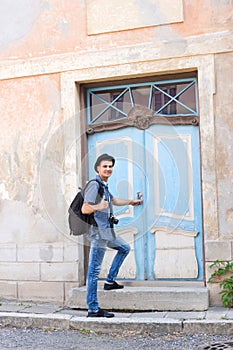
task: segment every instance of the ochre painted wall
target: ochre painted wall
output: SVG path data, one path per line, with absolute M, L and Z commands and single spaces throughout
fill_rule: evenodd
M 39 0 L 18 0 L 16 4 L 14 1 L 4 1 L 1 5 L 0 21 L 1 35 L 0 47 L 1 51 L 1 59 L 14 60 L 35 57 L 43 57 L 48 55 L 63 54 L 73 52 L 100 50 L 123 46 L 133 46 L 144 43 L 177 40 L 184 40 L 188 37 L 198 35 L 230 30 L 232 29 L 232 24 L 231 20 L 232 12 L 232 0 L 187 0 L 183 1 L 183 10 L 184 22 L 165 25 L 148 27 L 94 35 L 87 35 L 87 14 L 85 1 L 79 0 L 63 1 L 65 0 L 51 0 L 47 1 Z M 146 7 L 154 3 L 151 1 L 137 1 L 132 2 L 139 8 L 138 12 L 146 15 Z M 125 13 L 126 19 L 130 20 L 131 13 L 126 8 Z M 166 13 L 162 14 L 166 19 Z M 114 1 L 112 1 L 112 6 L 114 6 Z M 168 7 L 165 11 L 170 11 Z

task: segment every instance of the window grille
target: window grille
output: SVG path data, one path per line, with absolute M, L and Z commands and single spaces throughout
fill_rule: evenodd
M 88 124 L 109 122 L 128 117 L 128 114 L 131 109 L 136 106 L 144 106 L 153 111 L 153 116 L 161 116 L 165 117 L 178 116 L 197 116 L 198 112 L 197 99 L 197 89 L 196 78 L 187 79 L 167 81 L 163 81 L 126 85 L 96 88 L 87 89 L 87 104 Z

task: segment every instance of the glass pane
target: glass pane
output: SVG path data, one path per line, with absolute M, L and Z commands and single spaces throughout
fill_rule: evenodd
M 196 101 L 195 90 L 195 86 L 194 84 L 190 87 L 184 92 L 179 96 L 178 100 L 187 106 L 195 111 L 196 111 Z
M 95 120 L 96 123 L 100 123 L 108 121 L 109 115 L 109 111 L 106 111 L 98 117 L 99 118 Z
M 110 103 L 124 92 L 127 89 L 122 88 L 120 89 L 115 89 L 104 91 L 97 91 L 96 90 L 95 95 L 99 97 L 99 99 L 103 99 L 105 102 Z
M 176 104 L 177 108 L 177 115 L 188 115 L 192 114 L 192 112 L 183 106 L 178 104 Z
M 99 91 L 94 94 L 91 94 L 91 102 L 90 100 L 91 106 L 91 121 L 95 120 L 98 115 L 106 109 L 108 105 L 112 103 L 124 90 L 125 89 L 122 89 L 118 90 L 111 90 L 106 92 L 102 91 Z M 101 121 L 105 121 L 115 119 L 115 117 L 113 118 L 111 117 L 111 113 L 107 112 L 109 113 L 105 113 L 99 117 L 96 121 L 99 123 Z M 121 97 L 114 103 L 120 105 L 121 105 Z M 117 109 L 119 107 L 116 105 Z
M 131 102 L 129 90 L 128 90 L 122 95 L 121 95 L 113 105 L 113 106 L 122 111 L 126 114 L 128 114 L 132 107 L 132 103 Z
M 92 102 L 97 101 L 97 103 L 100 103 L 102 101 L 108 103 L 112 102 L 111 101 L 111 92 L 97 91 L 99 92 L 95 92 L 91 95 L 92 97 L 95 96 L 95 100 Z
M 160 91 L 155 88 L 153 89 L 152 104 L 152 109 L 156 111 L 159 114 L 171 115 L 188 114 L 192 114 L 192 111 L 184 107 L 187 106 L 195 111 L 196 111 L 196 107 L 195 88 L 194 84 L 188 88 L 190 82 L 186 83 L 180 83 L 169 85 L 157 85 L 161 91 Z M 180 105 L 177 101 L 180 101 L 184 106 Z M 176 96 L 176 101 L 171 99 Z M 181 91 L 187 88 L 184 92 Z M 177 95 L 180 93 L 179 97 Z M 167 102 L 172 101 L 169 103 Z M 164 107 L 162 106 L 167 105 Z
M 125 118 L 125 116 L 123 114 L 112 108 L 108 108 L 108 110 L 106 111 L 98 117 L 99 118 L 95 120 L 95 123 L 100 123 L 104 122 L 113 121 L 119 119 Z
M 144 106 L 148 107 L 149 103 L 150 90 L 150 86 L 146 87 L 136 87 L 131 89 L 133 98 L 134 105 Z
M 152 101 L 152 109 L 158 113 L 161 114 L 165 114 L 170 115 L 177 114 L 177 106 L 176 108 L 177 103 L 176 102 L 172 100 L 172 97 L 176 96 L 177 92 L 176 90 L 176 86 L 163 86 L 158 88 L 164 92 L 162 92 L 154 88 L 153 90 Z M 164 105 L 168 105 L 166 107 L 162 108 Z
M 92 122 L 96 117 L 97 116 L 107 107 L 107 104 L 101 101 L 97 96 L 92 94 L 90 98 L 90 103 L 91 107 L 90 110 L 90 118 Z
M 127 117 L 119 111 L 113 108 L 110 108 L 108 111 L 108 121 L 111 121 L 124 118 Z

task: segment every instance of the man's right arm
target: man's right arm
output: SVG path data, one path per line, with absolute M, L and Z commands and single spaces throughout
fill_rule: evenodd
M 108 208 L 109 204 L 103 197 L 101 201 L 101 202 L 97 204 L 95 204 L 88 202 L 84 202 L 81 210 L 83 214 L 91 214 L 95 212 L 96 211 L 100 211 Z
M 96 203 L 96 199 L 98 194 L 99 185 L 97 182 L 93 181 L 91 181 L 88 185 L 85 191 L 84 198 L 84 202 L 81 210 L 83 214 L 91 214 L 97 211 L 100 211 L 106 209 L 108 206 L 108 202 L 104 200 L 104 198 L 98 203 Z

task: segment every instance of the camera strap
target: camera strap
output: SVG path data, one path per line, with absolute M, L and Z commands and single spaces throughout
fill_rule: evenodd
M 113 216 L 113 207 L 111 198 L 108 188 L 108 186 L 106 186 L 106 188 L 108 192 L 108 198 L 110 213 L 110 217 Z M 114 238 L 115 237 L 115 233 L 113 228 L 113 224 L 111 222 L 110 225 Z
M 112 202 L 111 199 L 109 203 L 110 211 L 110 216 L 113 216 L 113 209 Z
M 108 187 L 109 186 L 105 184 L 105 186 L 104 186 L 108 193 L 108 198 L 105 198 L 105 200 L 107 200 L 109 202 L 110 216 L 113 215 L 113 209 L 111 197 Z

